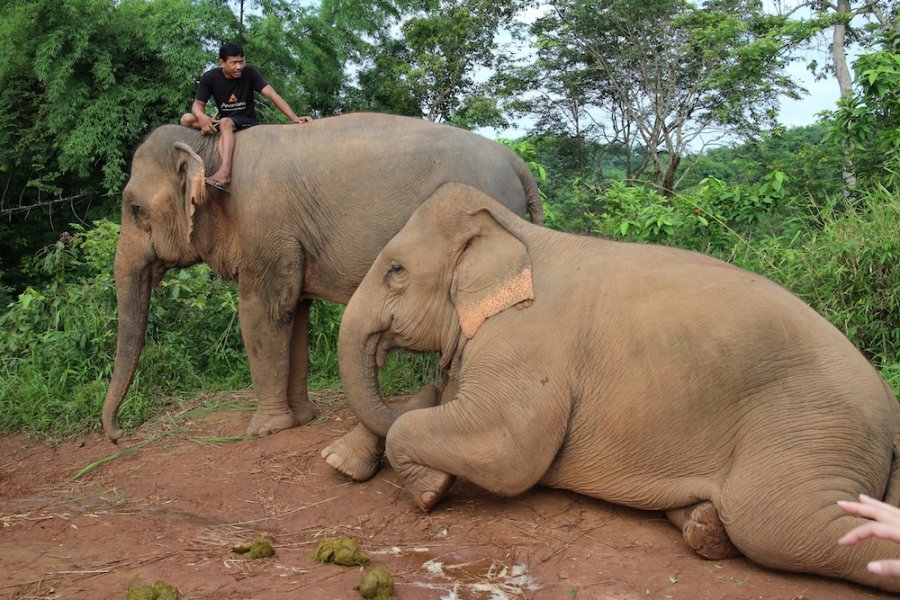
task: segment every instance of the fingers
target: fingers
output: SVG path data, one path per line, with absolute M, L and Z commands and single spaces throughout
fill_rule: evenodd
M 860 503 L 879 508 L 891 515 L 900 522 L 900 508 L 875 499 L 863 494 L 860 494 Z
M 215 134 L 216 132 L 215 125 L 218 121 L 211 119 L 205 119 L 201 124 L 201 131 L 205 134 Z
M 875 537 L 896 542 L 900 542 L 900 529 L 897 525 L 875 522 L 873 521 L 857 527 L 850 531 L 837 541 L 840 544 L 846 546 L 854 545 L 860 541 L 868 538 Z
M 864 495 L 860 495 L 860 502 L 839 501 L 838 504 L 846 513 L 885 523 L 900 526 L 900 509 Z
M 862 494 L 858 502 L 838 501 L 839 506 L 849 514 L 869 519 L 872 519 L 851 530 L 838 540 L 839 545 L 851 546 L 865 539 L 872 538 L 877 538 L 900 543 L 900 509 Z M 867 567 L 870 572 L 889 577 L 900 577 L 900 560 L 879 560 L 868 563 Z
M 867 566 L 869 571 L 880 575 L 887 576 L 896 577 L 900 576 L 900 560 L 882 560 L 870 562 Z

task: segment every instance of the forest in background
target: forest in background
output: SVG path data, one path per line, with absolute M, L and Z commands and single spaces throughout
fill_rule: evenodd
M 114 360 L 116 334 L 115 289 L 112 277 L 120 198 L 134 147 L 156 125 L 174 122 L 190 105 L 200 73 L 213 65 L 222 41 L 242 41 L 248 57 L 298 113 L 323 117 L 363 110 L 409 115 L 474 130 L 532 123 L 525 136 L 504 142 L 528 161 L 541 187 L 550 228 L 613 239 L 673 245 L 705 252 L 771 278 L 796 293 L 843 331 L 900 392 L 900 36 L 896 1 L 765 5 L 751 0 L 558 0 L 549 2 L 468 0 L 328 0 L 300 5 L 282 0 L 0 0 L 0 82 L 0 348 L 0 431 L 27 430 L 67 435 L 99 427 L 99 415 Z M 240 335 L 236 287 L 201 265 L 169 272 L 153 296 L 145 351 L 119 420 L 128 427 L 202 391 L 250 386 Z M 812 125 L 787 130 L 777 123 L 779 101 L 804 94 L 787 69 L 797 59 L 841 89 L 841 100 Z M 312 316 L 311 381 L 317 387 L 338 387 L 335 343 L 342 307 L 316 301 Z M 396 353 L 381 376 L 386 393 L 410 389 L 435 373 L 433 357 Z M 282 113 L 260 100 L 259 112 L 266 122 L 282 122 Z M 813 49 L 830 58 L 819 63 L 805 59 Z

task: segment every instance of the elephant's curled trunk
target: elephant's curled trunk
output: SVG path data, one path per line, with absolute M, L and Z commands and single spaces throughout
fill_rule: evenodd
M 102 414 L 103 428 L 110 440 L 116 441 L 124 434 L 117 424 L 117 413 L 121 403 L 132 382 L 144 344 L 149 311 L 150 295 L 153 284 L 152 269 L 146 266 L 140 269 L 123 268 L 117 263 L 116 273 L 118 332 L 115 363 L 109 387 L 105 399 Z
M 378 386 L 378 353 L 386 351 L 381 334 L 372 330 L 372 325 L 359 315 L 352 298 L 343 317 L 338 342 L 338 349 L 341 379 L 344 392 L 353 411 L 366 428 L 381 437 L 386 437 L 388 431 L 396 419 L 404 412 L 385 403 Z

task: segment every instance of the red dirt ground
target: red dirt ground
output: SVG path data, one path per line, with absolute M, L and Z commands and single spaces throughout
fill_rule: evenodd
M 387 567 L 396 581 L 396 599 L 539 599 L 764 599 L 797 600 L 889 598 L 887 594 L 824 578 L 786 574 L 758 567 L 743 559 L 705 561 L 686 548 L 679 533 L 661 514 L 630 510 L 563 491 L 536 489 L 514 499 L 498 498 L 463 482 L 429 515 L 415 508 L 388 466 L 367 483 L 350 483 L 319 458 L 321 449 L 357 423 L 337 393 L 315 394 L 322 413 L 315 423 L 261 439 L 227 442 L 208 438 L 241 435 L 251 413 L 227 407 L 214 411 L 186 410 L 146 425 L 115 447 L 98 434 L 52 445 L 22 435 L 0 436 L 0 598 L 123 599 L 130 586 L 151 584 L 159 578 L 179 588 L 182 599 L 360 599 L 353 587 L 361 579 L 361 569 L 315 563 L 310 556 L 326 537 L 353 536 L 376 565 Z M 229 548 L 264 534 L 273 538 L 277 554 L 273 558 L 251 561 L 234 558 Z M 66 479 L 97 460 L 144 441 L 150 442 L 70 483 Z M 215 402 L 248 402 L 248 394 L 218 395 Z

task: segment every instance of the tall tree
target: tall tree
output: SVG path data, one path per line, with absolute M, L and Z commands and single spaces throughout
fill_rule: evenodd
M 848 64 L 847 53 L 852 47 L 867 48 L 874 46 L 879 37 L 890 32 L 900 32 L 900 20 L 898 14 L 900 3 L 896 0 L 802 0 L 776 4 L 780 10 L 789 16 L 798 14 L 807 9 L 812 15 L 801 20 L 810 26 L 808 35 L 811 39 L 816 33 L 831 31 L 829 47 L 830 61 L 820 70 L 817 61 L 812 61 L 809 66 L 812 71 L 827 74 L 833 74 L 837 81 L 841 99 L 847 100 L 852 96 L 854 76 Z M 845 146 L 845 159 L 842 173 L 845 184 L 845 195 L 850 193 L 856 186 L 856 177 L 851 148 Z
M 405 14 L 399 29 L 400 36 L 383 40 L 377 54 L 360 74 L 361 93 L 364 101 L 376 109 L 422 116 L 433 121 L 448 122 L 467 127 L 506 125 L 487 81 L 495 66 L 498 47 L 498 30 L 511 23 L 517 7 L 513 2 L 484 0 L 439 0 L 422 3 L 421 9 Z
M 539 84 L 539 93 L 532 109 L 540 118 L 540 126 L 553 132 L 598 139 L 625 147 L 627 157 L 637 151 L 641 158 L 630 166 L 633 179 L 652 169 L 653 181 L 664 194 L 674 193 L 680 160 L 706 136 L 716 132 L 746 134 L 774 124 L 780 94 L 796 95 L 798 87 L 785 73 L 796 32 L 784 17 L 764 15 L 758 0 L 712 0 L 701 5 L 674 0 L 552 0 L 548 14 L 534 22 L 531 31 L 537 41 L 537 61 L 524 71 L 524 80 Z
M 778 2 L 776 6 L 779 12 L 792 17 L 805 11 L 809 11 L 810 16 L 803 19 L 813 26 L 809 31 L 811 36 L 818 33 L 831 31 L 829 42 L 830 63 L 824 66 L 824 72 L 833 74 L 837 81 L 841 98 L 851 93 L 854 77 L 848 64 L 847 53 L 854 47 L 868 48 L 876 44 L 878 37 L 889 31 L 900 31 L 900 22 L 898 13 L 900 6 L 899 0 L 806 0 L 790 1 Z M 810 66 L 814 72 L 820 67 L 815 60 Z
M 868 187 L 883 186 L 892 190 L 900 189 L 900 31 L 890 28 L 880 36 L 879 46 L 859 56 L 853 65 L 856 72 L 854 88 L 839 100 L 831 122 L 837 138 L 843 142 L 849 162 L 854 165 L 856 177 Z
M 401 14 L 421 4 L 420 0 L 322 0 L 319 4 L 308 3 L 303 5 L 287 0 L 260 0 L 254 3 L 255 10 L 246 14 L 244 37 L 249 59 L 263 68 L 266 75 L 287 100 L 299 110 L 325 116 L 365 107 L 355 77 L 391 36 L 391 30 L 398 25 Z M 277 119 L 277 110 L 270 115 L 264 109 L 262 113 Z
M 108 211 L 119 202 L 111 194 L 124 184 L 131 150 L 149 129 L 162 122 L 175 120 L 190 104 L 198 67 L 206 62 L 206 45 L 232 25 L 231 13 L 212 1 L 164 0 L 24 0 L 0 2 L 0 51 L 5 58 L 0 65 L 0 216 L 0 272 L 12 270 L 21 256 L 50 241 L 54 226 L 63 227 L 78 217 L 85 219 L 101 210 Z M 67 210 L 63 219 L 47 221 L 52 209 L 63 201 Z
M 0 107 L 0 164 L 6 192 L 0 200 L 0 208 L 9 208 L 12 204 L 33 202 L 41 196 L 85 187 L 108 191 L 118 190 L 124 180 L 127 160 L 133 146 L 153 125 L 176 118 L 190 103 L 198 67 L 206 60 L 203 42 L 230 25 L 215 10 L 214 4 L 184 0 L 158 0 L 152 3 L 139 0 L 32 0 L 23 2 L 7 2 L 0 10 L 0 49 L 7 58 L 0 67 Z M 99 168 L 101 179 L 93 177 Z

